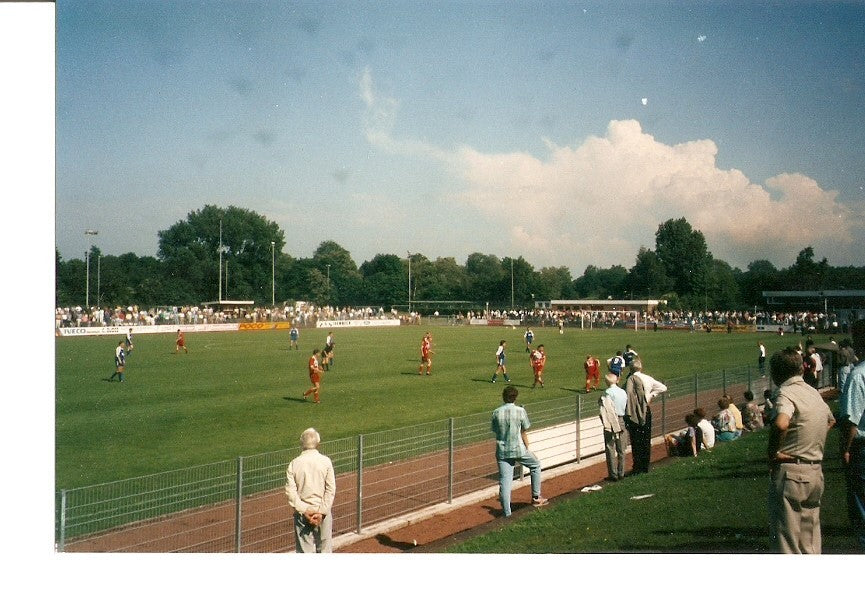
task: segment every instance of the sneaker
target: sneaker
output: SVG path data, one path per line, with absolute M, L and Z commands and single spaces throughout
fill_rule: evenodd
M 534 507 L 538 507 L 546 505 L 549 503 L 549 500 L 545 498 L 538 496 L 540 497 L 533 497 L 532 500 L 532 504 Z

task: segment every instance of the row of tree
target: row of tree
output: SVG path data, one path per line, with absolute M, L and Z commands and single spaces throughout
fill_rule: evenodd
M 465 310 L 488 304 L 497 308 L 532 307 L 535 300 L 590 298 L 595 299 L 666 299 L 672 309 L 740 309 L 763 305 L 762 290 L 808 290 L 861 288 L 865 283 L 865 267 L 830 267 L 825 258 L 816 263 L 812 247 L 803 248 L 790 268 L 777 269 L 767 260 L 754 260 L 745 272 L 711 256 L 701 231 L 694 230 L 684 218 L 670 219 L 658 227 L 654 249 L 641 248 L 631 269 L 618 265 L 603 269 L 590 264 L 576 280 L 565 266 L 536 269 L 525 260 L 473 252 L 462 266 L 452 256 L 430 260 L 420 253 L 407 258 L 381 253 L 358 267 L 348 251 L 334 241 L 323 241 L 310 258 L 294 258 L 281 252 L 286 238 L 277 224 L 252 211 L 232 206 L 225 208 L 208 205 L 159 233 L 158 256 L 103 255 L 95 245 L 90 251 L 90 280 L 86 259 L 63 260 L 56 251 L 56 306 L 83 306 L 88 297 L 91 305 L 193 305 L 216 300 L 252 300 L 264 306 L 285 301 L 304 300 L 343 307 L 352 305 L 405 306 L 411 300 L 416 309 Z

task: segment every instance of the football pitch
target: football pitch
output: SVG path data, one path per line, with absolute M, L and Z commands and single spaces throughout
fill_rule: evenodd
M 125 383 L 107 380 L 114 370 L 113 358 L 118 336 L 56 338 L 55 467 L 56 489 L 67 489 L 296 447 L 300 433 L 309 426 L 317 428 L 325 441 L 487 411 L 499 405 L 503 379 L 494 385 L 489 382 L 496 365 L 494 354 L 500 340 L 508 340 L 508 373 L 530 415 L 532 402 L 575 396 L 584 389 L 583 363 L 587 354 L 595 354 L 602 362 L 629 343 L 643 357 L 645 372 L 663 381 L 726 368 L 756 366 L 758 340 L 763 340 L 769 353 L 799 341 L 799 336 L 747 333 L 703 333 L 567 328 L 561 335 L 555 327 L 534 328 L 535 344 L 546 348 L 545 389 L 531 389 L 532 376 L 521 328 L 473 326 L 403 326 L 399 327 L 334 329 L 335 355 L 332 370 L 322 373 L 321 404 L 303 400 L 302 394 L 310 385 L 306 366 L 313 348 L 323 348 L 327 329 L 301 329 L 299 350 L 290 350 L 287 330 L 186 334 L 189 353 L 174 354 L 174 334 L 136 334 L 134 352 L 127 358 Z M 429 329 L 433 335 L 433 375 L 418 375 L 421 336 Z

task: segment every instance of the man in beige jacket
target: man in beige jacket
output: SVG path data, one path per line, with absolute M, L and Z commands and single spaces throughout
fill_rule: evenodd
M 294 520 L 296 551 L 300 553 L 332 553 L 332 520 L 331 509 L 335 495 L 335 474 L 331 459 L 319 452 L 320 436 L 315 429 L 309 428 L 302 433 L 301 438 L 302 453 L 288 464 L 286 474 L 287 478 L 285 491 L 290 505 L 294 510 Z

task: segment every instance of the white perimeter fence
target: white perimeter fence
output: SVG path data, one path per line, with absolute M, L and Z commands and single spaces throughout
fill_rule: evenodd
M 146 476 L 56 492 L 55 549 L 68 552 L 283 552 L 294 550 L 293 521 L 284 491 L 286 467 L 299 449 L 290 449 Z M 323 442 L 319 449 L 332 459 L 337 477 L 336 499 L 333 507 L 334 537 L 361 532 L 369 526 L 494 486 L 498 481 L 489 411 L 371 434 Z M 604 452 L 602 429 L 597 415 L 599 392 L 553 399 L 528 405 L 532 449 L 547 469 Z M 684 416 L 698 406 L 714 415 L 718 398 L 727 393 L 738 403 L 747 388 L 759 399 L 770 383 L 749 366 L 668 380 L 668 392 L 654 404 L 653 438 L 684 427 Z M 828 364 L 823 374 L 828 386 L 835 372 Z

